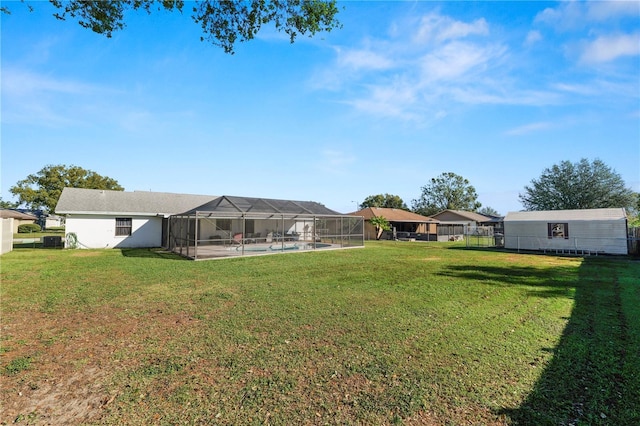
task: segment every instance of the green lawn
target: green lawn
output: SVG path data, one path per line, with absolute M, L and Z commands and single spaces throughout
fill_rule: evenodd
M 2 307 L 0 422 L 25 424 L 63 420 L 73 423 L 104 424 L 418 424 L 627 425 L 640 423 L 640 262 L 623 258 L 595 257 L 585 259 L 465 249 L 465 243 L 370 242 L 362 249 L 277 255 L 195 262 L 154 250 L 15 250 L 1 257 Z

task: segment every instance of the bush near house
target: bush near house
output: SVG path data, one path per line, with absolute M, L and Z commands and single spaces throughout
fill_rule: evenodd
M 41 226 L 37 224 L 23 224 L 18 226 L 18 233 L 27 233 L 40 232 L 41 230 Z

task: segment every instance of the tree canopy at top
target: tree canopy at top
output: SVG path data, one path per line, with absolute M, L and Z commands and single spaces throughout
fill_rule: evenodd
M 193 21 L 201 27 L 203 32 L 201 39 L 223 48 L 226 53 L 234 53 L 234 43 L 252 40 L 264 25 L 271 24 L 279 31 L 284 31 L 293 43 L 298 35 L 312 35 L 322 31 L 330 31 L 341 26 L 336 17 L 338 10 L 335 0 L 229 0 L 225 1 L 215 0 L 199 0 L 187 3 L 191 8 Z M 59 10 L 53 15 L 60 20 L 65 20 L 69 17 L 76 18 L 81 26 L 110 38 L 113 31 L 125 28 L 125 12 L 129 10 L 142 10 L 150 14 L 154 11 L 166 10 L 182 12 L 186 3 L 182 0 L 49 0 L 52 5 Z M 10 9 L 4 4 L 0 9 L 6 13 L 10 13 Z
M 422 187 L 422 193 L 419 199 L 413 200 L 412 207 L 414 212 L 426 216 L 430 216 L 444 210 L 450 209 L 455 210 L 461 210 L 475 212 L 481 207 L 481 203 L 477 201 L 478 196 L 475 189 L 468 180 L 452 172 L 446 172 L 432 179 L 428 184 Z
M 124 190 L 115 179 L 100 175 L 93 171 L 76 166 L 56 165 L 48 165 L 35 174 L 31 174 L 11 187 L 9 191 L 19 198 L 19 204 L 23 204 L 32 210 L 44 209 L 49 212 L 53 212 L 64 187 L 92 189 L 117 190 Z
M 532 180 L 530 186 L 525 186 L 524 192 L 518 196 L 526 210 L 558 210 L 608 208 L 622 208 L 633 209 L 637 202 L 635 193 L 631 189 L 627 188 L 621 176 L 600 160 L 596 159 L 591 162 L 584 158 L 577 162 L 564 161 L 544 170 L 540 177 Z
M 368 196 L 359 206 L 360 210 L 361 209 L 369 207 L 390 208 L 400 209 L 405 210 L 409 210 L 407 206 L 400 196 L 386 193 L 387 194 L 380 194 Z

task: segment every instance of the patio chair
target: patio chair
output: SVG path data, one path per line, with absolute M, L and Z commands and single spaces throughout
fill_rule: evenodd
M 233 244 L 242 244 L 243 236 L 243 234 L 241 233 L 237 233 L 235 234 L 234 234 L 232 239 L 231 242 Z

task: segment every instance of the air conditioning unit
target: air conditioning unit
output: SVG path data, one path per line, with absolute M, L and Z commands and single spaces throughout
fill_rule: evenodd
M 61 236 L 44 236 L 43 239 L 43 247 L 46 248 L 61 248 L 63 247 L 62 238 Z

